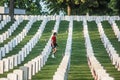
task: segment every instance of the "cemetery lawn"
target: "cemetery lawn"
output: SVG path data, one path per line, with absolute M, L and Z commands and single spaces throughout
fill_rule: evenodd
M 114 65 L 112 65 L 112 63 L 109 57 L 107 51 L 106 53 L 106 49 L 105 49 L 103 44 L 100 38 L 100 37 L 97 27 L 96 23 L 93 21 L 92 22 L 88 22 L 89 36 L 90 34 L 91 43 L 93 48 L 94 54 L 98 61 L 99 61 L 106 71 L 106 72 L 110 74 L 110 76 L 114 78 L 114 80 L 120 80 L 120 75 L 119 77 L 120 73 L 118 70 L 117 72 L 117 68 L 116 70 Z M 111 27 L 109 25 L 109 28 L 107 23 L 106 25 L 106 22 L 103 22 L 103 25 L 107 30 L 108 28 L 107 32 L 110 32 L 111 36 L 108 34 L 106 34 L 110 36 L 108 37 L 114 37 L 112 35 L 112 31 L 109 29 Z M 106 31 L 105 29 L 105 33 Z
M 41 70 L 42 71 L 39 71 L 36 75 L 32 77 L 32 80 L 52 80 L 53 76 L 59 65 L 62 59 L 62 55 L 63 55 L 65 51 L 66 43 L 68 35 L 66 31 L 67 31 L 69 25 L 67 24 L 70 24 L 66 21 L 61 21 L 60 24 L 57 36 L 57 40 L 59 47 L 57 48 L 57 52 L 55 56 L 57 57 L 53 59 L 52 57 L 51 59 L 51 54 L 48 59 L 48 60 Z
M 120 53 L 120 42 L 118 42 L 118 40 L 115 35 L 110 24 L 106 21 L 102 22 L 102 23 L 105 33 L 113 46 L 117 52 L 119 55 Z M 120 27 L 119 28 L 120 30 Z
M 18 54 L 18 53 L 21 49 L 22 48 L 23 48 L 26 43 L 27 45 L 27 41 L 28 43 L 29 41 L 35 34 L 39 28 L 39 27 L 41 23 L 41 21 L 37 21 L 34 23 L 33 24 L 31 28 L 28 32 L 28 33 L 24 39 L 14 48 L 13 48 L 12 52 L 11 50 L 8 54 L 7 53 L 5 57 L 8 57 L 13 55 Z
M 73 26 L 74 26 L 73 29 L 72 45 L 72 51 L 71 55 L 70 70 L 68 76 L 68 80 L 94 80 L 92 76 L 89 68 L 87 62 L 88 64 L 87 60 L 86 53 L 85 43 L 83 31 L 83 27 L 82 22 L 80 22 L 74 21 Z
M 21 22 L 18 26 L 18 27 L 12 34 L 8 39 L 4 40 L 4 42 L 2 43 L 0 43 L 0 47 L 2 47 L 10 41 L 20 33 L 24 28 L 28 22 L 28 20 L 23 20 L 23 22 Z M 5 31 L 4 30 L 4 32 L 5 32 Z
M 44 48 L 49 39 L 51 35 L 51 33 L 55 23 L 55 21 L 51 21 L 53 20 L 49 21 L 46 25 L 41 37 L 38 42 L 32 50 L 28 56 L 27 54 L 27 56 L 23 62 L 21 64 L 14 68 L 14 69 L 18 69 L 20 66 L 24 66 L 24 64 L 36 57 L 40 55 L 40 54 Z M 39 22 L 35 22 L 33 26 L 32 25 L 33 29 L 33 31 L 28 34 L 36 32 L 36 30 L 34 28 L 37 28 L 35 27 L 40 26 L 41 21 L 37 21 Z M 5 74 L 0 75 L 0 77 L 6 77 L 8 73 L 13 72 L 13 69 L 8 72 L 3 73 Z M 33 34 L 29 35 L 31 36 L 35 35 Z M 23 45 L 25 45 L 24 43 Z
M 88 65 L 86 54 L 85 41 L 83 33 L 83 26 L 81 21 L 74 21 L 73 26 L 72 49 L 70 66 L 70 70 L 68 73 L 68 80 L 94 80 L 91 73 L 89 68 Z M 40 71 L 33 76 L 32 75 L 32 80 L 52 80 L 55 73 L 62 59 L 65 52 L 66 44 L 66 43 L 68 36 L 67 29 L 68 31 L 69 22 L 67 21 L 63 21 L 63 19 L 60 23 L 57 36 L 57 40 L 59 47 L 57 47 L 58 51 L 57 49 L 56 57 L 55 59 L 51 58 L 51 53 L 50 55 L 47 62 L 46 63 Z M 92 21 L 87 23 L 88 24 L 88 28 L 92 46 L 93 48 L 94 54 L 98 61 L 99 61 L 109 75 L 115 79 L 113 80 L 120 80 L 120 71 L 117 71 L 117 70 L 113 64 L 112 66 L 112 63 L 100 38 L 100 37 L 97 26 L 95 22 L 96 21 Z M 53 28 L 55 24 L 55 21 L 53 20 L 49 21 L 48 21 L 43 32 L 41 37 L 38 42 L 35 46 L 30 53 L 21 64 L 16 67 L 8 72 L 4 72 L 4 74 L 0 74 L 0 78 L 3 77 L 7 77 L 7 74 L 13 72 L 13 70 L 17 69 L 22 66 L 29 61 L 36 57 L 40 55 L 45 46 L 49 39 L 52 33 Z M 17 54 L 21 49 L 34 35 L 37 31 L 42 21 L 36 21 L 32 26 L 26 37 L 11 51 L 4 57 L 8 57 Z M 113 29 L 112 31 L 111 25 L 106 21 L 101 22 L 105 32 L 105 33 L 115 49 L 117 50 L 118 54 L 120 54 L 120 43 L 114 34 Z M 9 41 L 18 34 L 20 33 L 27 23 L 29 21 L 25 20 L 24 20 L 15 31 L 9 39 L 5 40 L 5 42 L 2 46 Z M 0 32 L 1 33 L 5 32 L 13 23 L 14 22 L 9 22 Z M 116 21 L 116 22 L 120 30 L 120 21 Z M 0 45 L 1 47 L 1 43 Z
M 5 27 L 0 30 L 0 35 L 6 31 L 11 27 L 9 26 L 13 26 L 11 25 L 15 22 L 13 21 L 8 22 L 5 26 L 3 26 Z

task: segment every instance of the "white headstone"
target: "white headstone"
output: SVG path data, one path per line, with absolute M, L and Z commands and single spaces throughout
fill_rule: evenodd
M 11 80 L 18 80 L 18 78 L 17 74 L 13 73 L 9 73 L 7 76 L 8 79 Z
M 40 62 L 41 60 L 40 64 L 42 68 L 44 64 L 44 62 L 43 57 L 44 56 L 40 55 Z
M 6 37 L 5 41 L 8 37 L 9 39 L 9 36 L 8 31 L 5 32 L 6 36 Z
M 5 53 L 9 53 L 9 47 L 7 43 L 4 47 L 5 47 Z
M 29 53 L 32 49 L 32 47 L 30 43 L 28 43 L 29 49 Z
M 34 42 L 32 38 L 31 42 L 31 46 L 33 49 L 34 45 Z
M 21 35 L 20 33 L 20 41 L 22 41 L 23 37 L 22 33 Z
M 18 60 L 18 64 L 21 64 L 22 59 L 22 55 L 20 53 L 18 54 L 17 55 L 18 59 L 16 60 Z
M 27 53 L 26 55 L 26 51 L 25 46 L 23 49 L 22 47 L 23 58 L 26 57 Z
M 15 70 L 14 69 L 13 73 L 17 74 L 18 78 L 18 80 L 23 80 L 23 71 L 19 69 Z
M 38 62 L 38 69 L 40 72 L 41 68 L 41 63 L 39 55 L 37 58 Z
M 0 74 L 3 74 L 4 70 L 4 68 L 3 63 L 4 65 L 3 61 L 0 60 Z
M 15 40 L 13 38 L 12 42 L 12 46 L 14 49 L 15 45 Z
M 30 44 L 31 43 L 27 43 L 29 52 L 33 49 L 30 48 L 32 48 Z M 28 53 L 28 54 L 29 54 L 30 53 Z
M 36 62 L 33 60 L 28 63 L 31 64 L 32 64 L 32 75 L 35 75 L 36 69 Z
M 24 66 L 23 66 L 19 68 L 23 71 L 23 80 L 28 80 L 29 69 L 28 71 L 29 68 Z
M 14 64 L 14 60 L 13 56 L 9 57 L 8 56 L 9 62 L 9 69 L 13 69 Z
M 11 35 L 11 29 L 8 29 L 8 34 Z
M 18 43 L 20 43 L 21 40 L 19 35 L 18 39 Z
M 4 67 L 4 71 L 7 72 L 9 69 L 9 60 L 6 58 L 3 59 L 4 65 L 3 63 Z
M 5 57 L 5 49 L 6 48 L 2 47 L 1 48 L 2 57 Z
M 7 78 L 0 78 L 0 80 L 10 80 Z
M 2 58 L 2 53 L 0 48 L 0 61 Z
M 15 40 L 15 45 L 18 45 L 18 42 L 16 37 L 14 38 Z
M 24 57 L 27 57 L 28 49 L 27 50 L 27 45 L 25 45 L 24 49 L 25 47 L 25 53 Z
M 13 66 L 17 66 L 18 64 L 18 55 L 13 55 L 13 63 L 14 61 Z
M 10 42 L 8 42 L 9 49 L 11 52 L 12 48 L 12 43 Z
M 23 50 L 19 52 L 21 55 L 21 60 L 24 61 L 24 50 Z M 23 49 L 24 49 L 24 48 L 23 47 Z
M 1 23 L 0 25 L 0 31 L 2 28 Z
M 28 67 L 29 74 L 28 75 L 28 79 L 31 79 L 32 77 L 32 68 L 33 70 L 32 64 L 25 64 L 24 66 Z
M 3 33 L 3 40 L 6 40 L 7 36 L 6 37 L 6 33 Z

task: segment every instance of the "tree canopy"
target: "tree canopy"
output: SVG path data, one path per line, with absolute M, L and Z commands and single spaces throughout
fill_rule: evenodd
M 42 14 L 41 9 L 42 11 L 41 7 L 42 8 L 40 4 L 40 1 L 46 1 L 46 5 L 47 5 L 51 13 L 49 14 L 59 14 L 59 11 L 64 11 L 66 14 L 71 15 L 83 15 L 87 13 L 89 13 L 91 15 L 119 15 L 120 13 L 120 0 L 14 0 L 14 6 L 15 8 L 19 8 L 26 9 L 28 15 L 29 14 Z M 5 4 L 9 6 L 11 0 L 1 0 L 0 2 L 0 6 L 4 6 Z
M 41 7 L 40 3 L 39 5 L 40 0 L 14 0 L 14 4 L 13 2 L 14 6 L 14 8 L 17 8 L 26 9 L 27 13 L 30 14 L 42 14 L 40 13 Z M 8 8 L 10 5 L 10 1 L 12 0 L 1 0 L 0 2 L 0 6 L 4 6 L 6 4 Z

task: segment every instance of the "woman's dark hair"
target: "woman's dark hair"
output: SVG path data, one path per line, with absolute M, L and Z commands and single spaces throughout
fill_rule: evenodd
M 54 32 L 53 35 L 56 35 L 58 33 Z

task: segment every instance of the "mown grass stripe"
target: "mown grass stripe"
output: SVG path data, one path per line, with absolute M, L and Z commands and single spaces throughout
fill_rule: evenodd
M 52 80 L 53 76 L 59 65 L 62 59 L 62 54 L 64 54 L 65 50 L 66 43 L 67 37 L 68 36 L 66 32 L 68 27 L 68 22 L 66 21 L 62 21 L 60 22 L 60 26 L 57 36 L 57 41 L 59 46 L 56 54 L 56 58 L 55 59 L 51 58 L 51 55 L 49 56 L 48 61 L 47 61 L 45 66 L 40 70 L 42 71 L 39 71 L 36 75 L 32 77 L 32 80 Z
M 88 22 L 88 25 L 89 33 L 92 45 L 95 56 L 97 59 L 101 64 L 107 72 L 108 73 L 109 73 L 111 77 L 112 77 L 116 80 L 120 80 L 120 75 L 119 77 L 120 73 L 118 70 L 117 72 L 117 68 L 116 70 L 114 64 L 113 66 L 107 52 L 106 51 L 102 42 L 100 38 L 100 37 L 97 27 L 96 23 L 93 21 L 92 22 Z M 104 25 L 105 27 L 108 25 Z M 109 33 L 112 34 L 112 33 L 113 32 Z
M 40 39 L 39 39 L 38 43 L 35 46 L 32 50 L 29 55 L 28 54 L 24 61 L 19 65 L 18 66 L 8 72 L 6 72 L 4 74 L 0 75 L 0 77 L 6 77 L 8 73 L 13 72 L 14 69 L 18 69 L 20 66 L 24 66 L 25 63 L 27 63 L 29 61 L 38 56 L 38 55 L 40 55 L 40 52 L 43 50 L 43 48 L 45 47 L 47 41 L 47 42 L 51 34 L 51 32 L 54 25 L 55 21 L 53 21 L 52 20 L 47 23 Z M 34 26 L 38 25 L 38 24 L 35 24 Z M 40 25 L 40 24 L 39 25 Z
M 15 21 L 11 21 L 7 23 L 4 27 L 4 29 L 3 27 L 0 31 L 0 35 L 9 29 L 10 27 L 14 22 Z
M 0 43 L 0 47 L 1 47 L 5 46 L 3 45 L 6 44 L 19 34 L 23 29 L 27 23 L 28 21 L 29 20 L 24 20 L 24 21 L 19 24 L 21 25 L 18 25 L 18 27 L 8 39 L 4 40 L 4 42 L 2 43 Z
M 119 55 L 120 53 L 120 43 L 116 37 L 112 29 L 110 23 L 109 25 L 108 21 L 103 21 L 102 23 L 105 33 L 113 46 L 117 52 Z
M 73 26 L 74 26 L 73 29 L 73 35 L 72 48 L 71 61 L 70 66 L 70 70 L 68 76 L 68 80 L 93 80 L 89 67 L 88 68 L 86 53 L 85 44 L 83 32 L 82 22 L 80 22 L 74 21 Z

